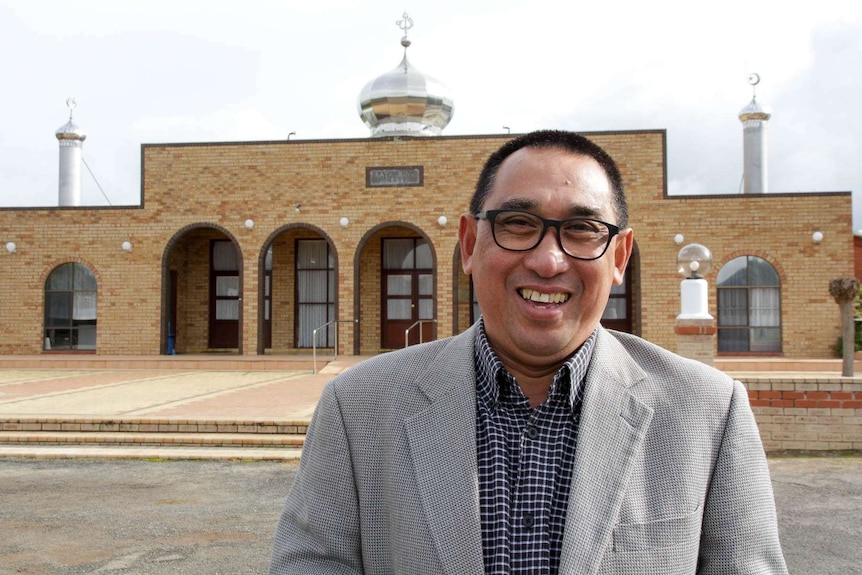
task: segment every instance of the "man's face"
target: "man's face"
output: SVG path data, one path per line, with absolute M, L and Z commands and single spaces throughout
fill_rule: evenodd
M 612 284 L 622 283 L 632 244 L 632 234 L 630 228 L 613 238 L 607 251 L 601 258 L 591 261 L 574 259 L 561 250 L 555 229 L 549 228 L 537 247 L 531 251 L 515 252 L 502 249 L 494 242 L 490 222 L 463 215 L 460 222 L 459 235 L 463 269 L 472 276 L 476 297 L 482 312 L 489 341 L 503 363 L 539 367 L 559 363 L 574 352 L 589 336 L 598 324 L 605 308 Z M 606 173 L 594 159 L 557 149 L 523 148 L 509 156 L 500 167 L 493 187 L 482 208 L 486 210 L 511 208 L 530 211 L 548 219 L 559 220 L 576 217 L 586 217 L 617 224 L 612 193 Z M 549 294 L 551 298 L 541 298 L 536 294 Z M 541 303 L 539 299 L 558 303 Z

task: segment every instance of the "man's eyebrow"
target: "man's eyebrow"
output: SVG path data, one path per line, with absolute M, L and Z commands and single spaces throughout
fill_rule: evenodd
M 502 203 L 498 209 L 511 210 L 518 210 L 535 211 L 539 206 L 538 202 L 532 199 L 524 198 L 511 198 Z M 582 205 L 573 205 L 567 211 L 567 217 L 574 218 L 580 217 L 587 218 L 597 218 L 603 214 L 600 209 Z
M 524 198 L 512 198 L 502 203 L 499 209 L 528 210 L 533 210 L 538 208 L 538 204 L 535 200 Z

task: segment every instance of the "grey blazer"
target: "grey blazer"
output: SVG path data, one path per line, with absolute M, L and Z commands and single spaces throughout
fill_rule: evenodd
M 675 355 L 637 337 L 600 329 L 586 382 L 560 568 L 564 574 L 762 574 L 787 573 L 778 538 L 773 495 L 766 460 L 744 387 L 716 370 Z M 476 461 L 474 345 L 475 327 L 458 336 L 377 356 L 343 373 L 326 386 L 311 423 L 300 466 L 277 528 L 270 574 L 480 574 L 484 573 Z

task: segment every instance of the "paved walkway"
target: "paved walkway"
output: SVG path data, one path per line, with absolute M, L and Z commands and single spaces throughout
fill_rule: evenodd
M 310 420 L 323 387 L 331 378 L 366 358 L 354 356 L 343 356 L 322 366 L 317 374 L 307 369 L 289 369 L 267 370 L 265 364 L 249 371 L 222 371 L 218 362 L 210 364 L 203 363 L 196 369 L 173 369 L 77 368 L 73 366 L 22 368 L 0 368 L 0 432 L 33 430 L 26 422 L 40 421 L 40 430 L 52 422 L 59 428 L 81 427 L 81 422 L 146 422 L 152 425 L 195 422 L 199 424 L 243 426 L 268 424 L 303 426 Z M 247 458 L 251 452 L 255 459 L 297 459 L 301 450 L 281 447 L 257 447 L 253 450 L 243 449 L 239 438 L 236 447 L 180 447 L 167 445 L 140 447 L 70 445 L 0 444 L 0 456 L 57 457 L 135 457 L 226 459 Z

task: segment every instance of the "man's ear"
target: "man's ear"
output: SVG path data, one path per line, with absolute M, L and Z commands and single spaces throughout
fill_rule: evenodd
M 633 230 L 629 228 L 617 236 L 613 250 L 614 266 L 614 277 L 613 284 L 620 285 L 623 283 L 626 270 L 633 248 Z
M 477 225 L 477 221 L 471 214 L 462 214 L 459 221 L 459 242 L 462 266 L 463 271 L 468 274 L 472 274 L 472 255 L 476 243 Z

